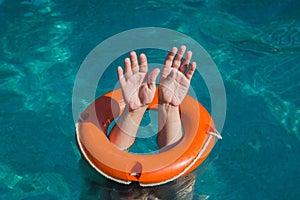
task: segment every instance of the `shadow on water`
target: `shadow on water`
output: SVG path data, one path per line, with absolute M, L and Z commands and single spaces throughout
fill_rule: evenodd
M 97 172 L 82 158 L 79 162 L 79 168 L 83 177 L 85 178 L 84 185 L 80 188 L 82 188 L 80 198 L 81 200 L 94 199 L 105 199 L 109 200 L 126 199 L 142 199 L 146 200 L 171 199 L 177 200 L 181 199 L 192 200 L 193 198 L 194 185 L 196 180 L 196 174 L 190 174 L 184 177 L 178 179 L 174 181 L 160 186 L 148 187 L 142 187 L 137 183 L 132 183 L 129 185 L 123 185 L 107 179 L 102 176 Z

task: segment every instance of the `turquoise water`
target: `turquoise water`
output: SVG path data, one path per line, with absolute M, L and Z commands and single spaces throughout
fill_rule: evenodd
M 222 132 L 223 140 L 218 142 L 210 157 L 210 162 L 197 175 L 193 199 L 300 199 L 300 169 L 300 135 L 299 130 L 300 110 L 299 85 L 300 69 L 300 3 L 296 0 L 275 0 L 253 1 L 189 0 L 179 1 L 153 0 L 146 3 L 139 1 L 93 1 L 11 0 L 0 0 L 0 99 L 1 105 L 0 116 L 0 199 L 96 199 L 100 194 L 95 190 L 104 190 L 86 183 L 80 171 L 80 158 L 74 138 L 74 125 L 72 115 L 72 93 L 74 81 L 82 61 L 95 46 L 109 37 L 126 30 L 139 27 L 152 26 L 169 28 L 188 35 L 200 43 L 211 55 L 218 67 L 225 85 L 227 97 L 227 112 L 225 125 Z M 108 68 L 98 85 L 97 96 L 114 88 L 117 78 L 115 72 L 116 65 L 122 64 L 119 58 Z M 210 110 L 210 97 L 200 76 L 196 74 L 192 81 L 192 85 L 202 103 Z M 158 61 L 162 58 L 153 52 L 152 61 Z M 156 148 L 152 141 L 138 141 L 150 144 L 147 148 Z M 137 143 L 136 150 L 144 150 Z M 148 123 L 146 118 L 143 123 Z

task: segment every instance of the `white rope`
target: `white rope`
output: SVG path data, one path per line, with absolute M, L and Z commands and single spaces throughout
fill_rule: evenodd
M 217 138 L 222 140 L 222 138 L 221 134 L 217 131 L 215 132 L 208 132 L 209 135 L 213 135 L 213 136 L 217 137 Z

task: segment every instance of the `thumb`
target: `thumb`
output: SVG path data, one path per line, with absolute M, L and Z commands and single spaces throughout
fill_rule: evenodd
M 156 68 L 152 71 L 151 72 L 148 77 L 148 86 L 151 90 L 153 87 L 156 87 L 156 79 L 160 71 L 160 69 Z
M 118 78 L 121 86 L 123 89 L 123 87 L 125 84 L 125 79 L 123 73 L 122 67 L 119 66 L 117 69 Z

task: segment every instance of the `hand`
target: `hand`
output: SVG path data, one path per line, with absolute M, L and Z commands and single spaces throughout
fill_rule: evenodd
M 174 106 L 178 106 L 182 101 L 186 95 L 188 91 L 190 85 L 190 81 L 193 75 L 196 68 L 196 63 L 194 62 L 191 63 L 189 69 L 188 68 L 190 61 L 192 57 L 192 52 L 188 51 L 185 58 L 183 62 L 181 62 L 182 57 L 185 52 L 186 48 L 185 46 L 180 46 L 178 53 L 176 47 L 173 47 L 166 57 L 159 84 L 159 92 L 158 90 L 159 98 L 159 104 L 166 104 Z M 177 56 L 174 58 L 175 54 Z M 188 71 L 185 73 L 186 69 Z
M 122 90 L 124 99 L 129 109 L 129 111 L 133 111 L 152 102 L 156 89 L 156 84 L 155 82 L 160 70 L 157 68 L 152 71 L 148 77 L 148 68 L 147 59 L 145 54 L 140 54 L 140 66 L 139 66 L 136 53 L 131 51 L 130 55 L 130 59 L 128 58 L 124 59 L 125 71 L 125 78 L 123 75 L 123 70 L 121 66 L 118 67 L 118 77 Z

